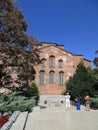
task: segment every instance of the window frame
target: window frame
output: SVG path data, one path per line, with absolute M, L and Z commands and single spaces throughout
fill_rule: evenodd
M 64 85 L 64 72 L 62 71 L 59 72 L 59 78 L 58 76 L 59 80 L 59 85 L 62 86 Z
M 55 58 L 52 54 L 49 58 L 49 65 L 50 67 L 54 67 L 55 65 Z
M 42 59 L 41 62 L 42 67 L 45 67 L 46 65 L 46 59 Z
M 50 71 L 49 74 L 49 82 L 50 84 L 54 84 L 55 82 L 54 78 L 55 80 L 55 72 L 54 71 Z
M 45 71 L 43 70 L 42 69 L 39 73 L 39 84 L 41 85 L 45 84 Z
M 59 60 L 58 61 L 58 67 L 61 68 L 63 67 L 63 60 L 61 59 Z

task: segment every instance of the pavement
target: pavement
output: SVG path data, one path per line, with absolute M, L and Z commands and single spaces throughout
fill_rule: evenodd
M 75 110 L 75 106 L 71 106 L 70 110 L 65 110 L 65 107 L 63 106 L 59 107 L 51 106 L 49 107 L 38 110 L 38 108 L 36 112 L 36 110 L 28 114 L 27 123 L 26 121 L 25 129 L 23 130 L 98 130 L 98 110 L 95 110 L 85 111 L 84 107 L 82 107 L 82 110 Z

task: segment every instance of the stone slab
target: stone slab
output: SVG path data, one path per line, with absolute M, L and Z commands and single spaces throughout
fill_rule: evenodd
M 21 112 L 17 119 L 16 120 L 13 124 L 11 128 L 9 129 L 12 130 L 23 130 L 27 116 L 28 112 Z

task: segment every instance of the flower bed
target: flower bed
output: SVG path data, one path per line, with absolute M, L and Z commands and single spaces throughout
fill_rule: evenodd
M 1 122 L 0 130 L 9 130 L 19 115 L 20 113 L 20 111 L 14 111 L 13 114 L 8 116 L 9 115 L 3 116 L 0 118 L 1 119 L 0 124 Z
M 7 121 L 8 123 L 9 117 L 9 116 L 1 116 L 0 119 L 0 129 Z

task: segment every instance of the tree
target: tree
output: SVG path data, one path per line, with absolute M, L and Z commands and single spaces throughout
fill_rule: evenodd
M 96 58 L 93 60 L 94 65 L 97 67 L 98 67 L 98 57 L 94 57 Z M 95 54 L 98 54 L 98 50 L 96 50 Z
M 93 86 L 94 90 L 93 94 L 94 92 L 94 94 L 92 98 L 91 99 L 92 103 L 92 107 L 96 109 L 98 109 L 98 67 L 94 68 L 92 71 L 93 75 L 95 78 Z
M 94 81 L 93 88 L 96 90 L 94 95 L 96 96 L 96 94 L 98 98 L 98 68 L 97 67 L 93 69 L 92 72 L 94 76 L 95 80 Z
M 6 75 L 1 78 L 2 85 L 5 87 L 12 87 L 10 88 L 17 87 L 25 87 L 29 86 L 29 80 L 33 80 L 35 78 L 34 76 L 36 72 L 35 71 L 33 66 L 38 63 L 40 63 L 38 48 L 38 43 L 37 39 L 32 36 L 26 34 L 27 24 L 21 12 L 15 5 L 16 5 L 14 0 L 0 0 L 0 65 L 4 66 L 3 67 L 2 72 L 3 73 Z M 17 78 L 15 76 L 15 72 L 16 74 L 17 72 Z M 13 75 L 11 75 L 11 72 L 13 72 Z M 12 84 L 10 83 L 14 82 L 16 83 Z M 15 77 L 14 79 L 15 80 L 13 81 L 13 77 Z
M 69 79 L 67 83 L 66 82 L 67 90 L 69 93 L 70 93 L 73 100 L 76 98 L 74 97 L 79 97 L 81 100 L 82 103 L 84 100 L 84 96 L 88 94 L 91 96 L 93 96 L 94 88 L 92 87 L 94 83 L 94 79 L 95 79 L 90 68 L 86 68 L 83 63 L 84 62 L 80 62 L 77 67 L 75 74 L 71 77 Z

